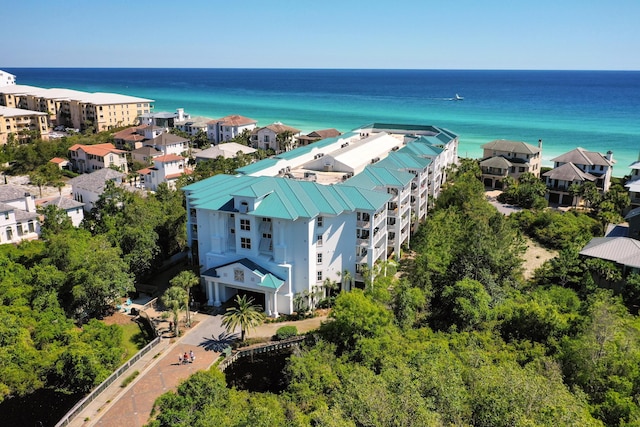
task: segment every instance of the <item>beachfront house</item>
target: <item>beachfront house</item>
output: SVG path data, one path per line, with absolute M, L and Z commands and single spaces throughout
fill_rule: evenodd
M 0 71 L 0 86 L 16 85 L 16 76 L 5 71 L 1 70 Z
M 540 177 L 540 172 L 542 153 L 542 142 L 540 139 L 537 147 L 526 142 L 505 140 L 494 140 L 482 146 L 483 150 L 483 158 L 480 162 L 480 167 L 482 171 L 482 180 L 485 187 L 495 189 L 503 189 L 503 179 L 510 176 L 516 180 L 524 173 L 531 173 L 537 177 Z
M 17 243 L 26 240 L 37 239 L 40 235 L 40 224 L 36 208 L 35 197 L 18 187 L 11 185 L 0 185 L 0 244 Z
M 553 159 L 554 168 L 543 175 L 546 181 L 547 189 L 547 198 L 550 203 L 568 206 L 577 205 L 582 202 L 581 198 L 570 190 L 591 181 L 601 193 L 609 190 L 614 161 L 611 150 L 605 155 L 578 147 Z
M 101 144 L 89 145 L 75 144 L 69 148 L 69 157 L 72 170 L 79 173 L 89 173 L 100 169 L 109 168 L 114 168 L 127 173 L 127 163 L 126 152 L 118 149 L 111 143 L 103 143 Z
M 251 141 L 255 149 L 272 150 L 278 153 L 289 151 L 296 147 L 297 143 L 297 137 L 300 136 L 300 130 L 283 124 L 279 122 L 277 122 L 267 126 L 255 129 L 251 133 Z
M 207 123 L 207 138 L 215 144 L 219 144 L 223 142 L 228 141 L 241 135 L 246 131 L 251 133 L 257 126 L 257 121 L 253 119 L 235 114 L 237 115 L 229 115 L 216 120 L 212 120 Z
M 114 142 L 115 147 L 122 150 L 134 150 L 142 147 L 145 138 L 144 133 L 144 129 L 147 126 L 133 126 L 120 131 L 113 134 Z
M 448 130 L 432 126 L 385 124 L 373 123 L 343 134 L 291 150 L 238 169 L 236 175 L 218 175 L 183 188 L 187 202 L 187 235 L 192 261 L 200 265 L 209 304 L 219 305 L 239 292 L 253 292 L 270 316 L 292 313 L 294 298 L 323 290 L 322 283 L 327 279 L 340 283 L 343 290 L 349 290 L 354 281 L 363 285 L 370 267 L 394 254 L 399 257 L 402 247 L 410 242 L 411 226 L 417 215 L 426 215 L 431 186 L 437 181 L 438 189 L 446 178 L 445 170 L 457 162 L 458 136 Z

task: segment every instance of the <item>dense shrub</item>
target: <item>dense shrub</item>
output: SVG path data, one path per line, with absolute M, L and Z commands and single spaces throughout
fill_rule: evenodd
M 275 336 L 278 340 L 282 340 L 290 338 L 295 336 L 298 335 L 298 331 L 296 326 L 290 325 L 286 326 L 283 326 L 278 329 Z

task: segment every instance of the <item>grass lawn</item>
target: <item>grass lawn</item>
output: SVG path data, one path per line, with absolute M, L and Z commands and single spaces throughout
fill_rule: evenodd
M 128 360 L 140 350 L 148 343 L 145 333 L 141 329 L 139 325 L 135 322 L 131 322 L 131 323 L 119 325 L 123 331 L 123 344 L 126 350 L 126 354 L 123 360 Z

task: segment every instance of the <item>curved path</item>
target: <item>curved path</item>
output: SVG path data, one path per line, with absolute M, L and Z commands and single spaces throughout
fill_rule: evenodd
M 68 425 L 75 427 L 88 427 L 92 426 L 109 427 L 134 427 L 143 426 L 149 419 L 155 400 L 162 394 L 177 387 L 180 382 L 199 370 L 206 370 L 219 358 L 219 350 L 234 336 L 228 336 L 221 324 L 221 316 L 214 316 L 198 313 L 194 319 L 197 323 L 193 328 L 185 330 L 183 336 L 176 340 L 163 339 L 163 342 L 133 365 L 122 377 L 108 388 Z M 265 323 L 246 335 L 250 337 L 272 337 L 277 329 L 285 325 L 296 325 L 300 334 L 317 328 L 327 318 L 324 316 L 295 322 Z M 178 364 L 178 355 L 194 351 L 196 358 L 193 364 Z M 125 388 L 119 387 L 123 380 L 137 370 L 141 373 Z

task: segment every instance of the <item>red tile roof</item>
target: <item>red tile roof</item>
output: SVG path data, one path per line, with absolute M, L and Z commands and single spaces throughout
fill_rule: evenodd
M 152 158 L 154 162 L 160 162 L 165 163 L 163 162 L 177 161 L 184 160 L 185 158 L 181 156 L 174 154 L 170 154 L 162 156 Z
M 88 145 L 76 144 L 69 148 L 70 151 L 77 151 L 81 149 L 88 154 L 100 156 L 105 156 L 106 154 L 113 153 L 117 154 L 126 153 L 126 151 L 116 149 L 114 145 L 110 143 L 102 143 L 104 144 Z

